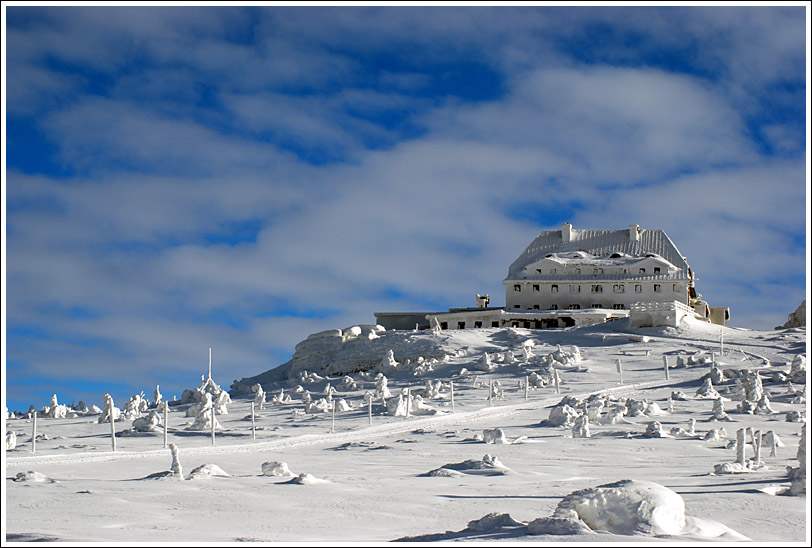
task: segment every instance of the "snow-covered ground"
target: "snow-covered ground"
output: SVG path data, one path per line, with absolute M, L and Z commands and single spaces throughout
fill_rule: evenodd
M 548 330 L 492 329 L 434 332 L 380 331 L 369 325 L 322 334 L 302 342 L 289 364 L 235 384 L 212 445 L 210 430 L 187 430 L 202 417 L 186 414 L 191 402 L 170 404 L 168 442 L 177 448 L 180 475 L 160 426 L 149 432 L 125 435 L 133 420 L 116 421 L 116 452 L 111 451 L 110 425 L 91 414 L 65 418 L 38 417 L 36 452 L 31 451 L 32 418 L 9 418 L 5 428 L 16 435 L 16 448 L 5 451 L 4 526 L 7 541 L 42 540 L 120 542 L 236 541 L 313 542 L 412 540 L 605 541 L 708 540 L 809 543 L 807 496 L 788 496 L 788 467 L 799 468 L 796 456 L 806 422 L 805 373 L 798 374 L 807 343 L 805 328 L 761 332 L 690 322 L 679 328 L 632 329 L 622 320 L 594 327 Z M 734 444 L 740 428 L 762 432 L 761 465 L 753 461 L 756 451 L 747 434 L 743 461 Z M 267 403 L 256 411 L 256 439 L 252 439 L 251 406 L 256 382 L 262 383 Z M 711 378 L 722 404 L 707 391 L 706 378 Z M 776 434 L 777 454 L 773 455 L 769 432 Z M 719 335 L 723 328 L 725 353 L 721 356 Z M 787 379 L 795 358 L 795 383 Z M 663 356 L 670 365 L 666 379 Z

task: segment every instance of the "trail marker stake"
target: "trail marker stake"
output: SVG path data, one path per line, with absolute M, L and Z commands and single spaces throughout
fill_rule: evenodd
M 116 453 L 116 446 L 115 427 L 114 412 L 113 410 L 114 408 L 111 402 L 110 409 L 110 415 L 111 431 L 112 451 Z
M 252 436 L 252 440 L 256 440 L 255 419 L 255 402 L 251 401 L 251 412 Z
M 454 386 L 453 381 L 450 382 L 450 386 L 451 404 L 452 411 L 453 413 L 455 409 L 454 390 Z
M 37 414 L 36 410 L 34 410 L 33 415 L 33 422 L 32 445 L 32 453 L 35 453 L 36 449 L 36 440 L 37 432 L 36 434 L 37 418 Z
M 529 382 L 529 376 L 525 376 L 524 393 L 524 398 L 526 402 L 528 400 Z
M 332 401 L 331 412 L 331 433 L 335 433 L 335 414 L 336 404 L 335 400 Z
M 669 373 L 667 356 L 663 355 L 663 362 L 665 375 L 665 379 L 669 381 Z
M 742 428 L 737 430 L 736 449 L 736 463 L 744 465 L 745 461 L 745 434 L 746 428 Z
M 212 446 L 215 446 L 215 412 L 214 407 L 212 404 L 211 411 L 211 442 Z
M 164 403 L 164 429 L 163 444 L 163 448 L 168 448 L 168 402 L 166 401 L 162 403 Z
M 620 384 L 623 384 L 622 367 L 622 363 L 620 359 L 616 359 L 616 368 L 620 378 Z
M 406 413 L 405 418 L 408 418 L 410 414 L 411 409 L 410 406 L 411 403 L 410 388 L 407 388 L 406 397 L 407 401 L 406 402 Z
M 493 380 L 490 380 L 489 385 L 489 396 L 488 398 L 489 406 L 492 406 L 493 394 Z
M 368 402 L 368 413 L 369 425 L 373 424 L 372 423 L 372 396 L 370 396 Z

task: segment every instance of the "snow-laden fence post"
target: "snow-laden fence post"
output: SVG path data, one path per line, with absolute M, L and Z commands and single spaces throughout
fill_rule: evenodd
M 724 329 L 723 327 L 720 331 L 720 352 L 721 356 L 724 356 Z
M 450 390 L 451 404 L 452 412 L 456 411 L 455 410 L 454 390 L 454 386 L 453 381 L 450 381 Z
M 560 394 L 560 376 L 557 369 L 553 369 L 553 373 L 556 390 L 557 394 L 561 395 Z
M 763 440 L 762 432 L 759 430 L 754 433 L 755 451 L 755 458 L 754 458 L 756 466 L 761 466 L 762 462 L 761 453 L 762 444 Z
M 620 380 L 620 384 L 623 384 L 622 369 L 622 363 L 620 359 L 616 359 L 616 368 L 619 375 Z
M 252 440 L 256 439 L 255 417 L 255 402 L 251 401 L 251 424 Z
M 211 442 L 212 446 L 215 446 L 215 412 L 214 405 L 212 405 L 211 410 Z
M 671 394 L 669 394 L 668 404 L 670 413 L 673 414 L 674 412 L 673 398 Z
M 406 393 L 406 411 L 405 418 L 408 418 L 410 414 L 411 408 L 411 395 L 410 388 L 407 388 Z
M 116 453 L 116 447 L 115 424 L 115 418 L 113 410 L 112 400 L 111 399 L 110 412 L 111 433 L 112 451 Z
M 776 435 L 774 431 L 768 431 L 768 438 L 770 445 L 770 457 L 777 458 L 777 442 Z
M 665 377 L 666 380 L 669 380 L 669 373 L 667 356 L 663 355 L 663 362 Z
M 525 376 L 524 391 L 524 398 L 526 402 L 528 400 L 529 384 L 529 376 Z
M 489 388 L 488 405 L 492 407 L 493 393 L 493 380 L 489 380 Z
M 737 430 L 736 447 L 736 463 L 741 465 L 745 465 L 745 436 L 746 428 L 742 428 Z
M 33 412 L 33 420 L 32 447 L 32 453 L 35 453 L 36 449 L 37 423 L 37 413 L 35 409 Z
M 373 424 L 372 423 L 372 397 L 371 394 L 368 400 L 368 417 L 369 425 Z
M 163 444 L 163 448 L 168 448 L 168 400 L 164 404 L 164 427 Z
M 335 419 L 336 401 L 334 400 L 332 401 L 331 410 L 331 433 L 335 433 Z

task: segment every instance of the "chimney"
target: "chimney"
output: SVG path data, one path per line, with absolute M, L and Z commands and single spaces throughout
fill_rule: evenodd
M 636 242 L 640 240 L 640 232 L 639 225 L 635 224 L 631 225 L 629 225 L 629 231 L 630 241 Z
M 561 233 L 562 231 L 562 242 L 567 243 L 572 242 L 573 233 L 573 229 L 571 224 L 567 222 L 567 223 L 562 224 Z

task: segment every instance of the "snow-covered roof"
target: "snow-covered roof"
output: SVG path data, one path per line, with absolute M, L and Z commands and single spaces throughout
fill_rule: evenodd
M 670 263 L 687 274 L 689 267 L 686 260 L 663 230 L 659 229 L 639 229 L 637 237 L 633 239 L 630 229 L 612 230 L 592 230 L 571 228 L 569 241 L 564 241 L 563 230 L 543 230 L 511 265 L 506 280 L 521 278 L 524 269 L 529 265 L 544 258 L 548 255 L 554 255 L 558 260 L 565 259 L 574 262 L 585 260 L 594 260 L 606 264 L 614 259 L 625 262 L 655 255 Z

